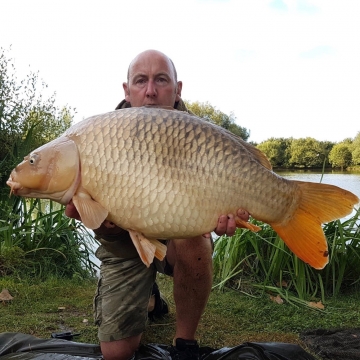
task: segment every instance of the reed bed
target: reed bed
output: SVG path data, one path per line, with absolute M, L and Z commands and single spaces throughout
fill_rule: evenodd
M 328 243 L 330 256 L 328 265 L 322 270 L 315 270 L 295 256 L 269 225 L 254 221 L 258 225 L 263 228 L 257 234 L 244 229 L 238 229 L 233 237 L 222 236 L 215 240 L 214 255 L 214 262 L 215 288 L 222 290 L 227 286 L 252 295 L 261 291 L 269 292 L 289 302 L 298 303 L 307 303 L 313 300 L 320 300 L 323 304 L 327 296 L 338 296 L 340 292 L 349 290 L 359 285 L 360 273 L 359 263 L 360 259 L 360 228 L 359 221 L 360 209 L 353 216 L 344 221 L 337 220 L 327 224 L 323 227 Z

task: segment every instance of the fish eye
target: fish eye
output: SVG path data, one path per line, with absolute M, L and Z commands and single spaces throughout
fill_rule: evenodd
M 36 162 L 37 157 L 35 154 L 28 157 L 30 158 L 28 160 L 31 165 L 35 164 Z

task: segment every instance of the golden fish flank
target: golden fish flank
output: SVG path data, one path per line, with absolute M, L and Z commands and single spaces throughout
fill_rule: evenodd
M 225 130 L 184 112 L 166 109 L 142 107 L 120 110 L 92 117 L 74 125 L 59 138 L 34 151 L 29 155 L 44 159 L 39 161 L 47 176 L 52 176 L 49 161 L 58 169 L 56 184 L 48 189 L 36 186 L 44 172 L 37 174 L 39 164 L 33 165 L 26 159 L 12 171 L 8 183 L 14 193 L 20 196 L 50 198 L 65 204 L 72 198 L 86 227 L 97 228 L 106 219 L 129 231 L 143 261 L 149 266 L 154 256 L 163 257 L 165 250 L 156 239 L 193 237 L 213 230 L 216 226 L 219 215 L 233 213 L 239 208 L 245 209 L 256 219 L 270 224 L 296 255 L 304 261 L 316 268 L 323 268 L 328 261 L 327 245 L 321 224 L 348 215 L 359 200 L 354 194 L 331 185 L 286 180 L 272 172 L 268 160 L 258 149 Z M 66 158 L 54 153 L 59 144 L 66 148 Z M 64 166 L 71 156 L 74 167 Z M 63 179 L 74 179 L 72 184 L 62 184 Z M 252 231 L 257 229 L 254 225 L 245 223 Z

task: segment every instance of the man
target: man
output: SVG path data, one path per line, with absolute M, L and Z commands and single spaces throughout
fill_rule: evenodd
M 176 308 L 176 330 L 171 354 L 173 359 L 198 359 L 199 348 L 195 338 L 195 333 L 209 296 L 212 284 L 212 241 L 209 234 L 190 239 L 168 240 L 166 258 L 161 262 L 157 260 L 148 268 L 142 263 L 131 241 L 128 232 L 117 227 L 108 227 L 106 222 L 95 232 L 101 244 L 95 255 L 102 261 L 99 283 L 94 302 L 95 321 L 99 328 L 98 334 L 103 355 L 106 360 L 131 358 L 138 347 L 146 324 L 148 303 L 157 271 L 173 276 L 174 284 L 174 297 Z M 176 70 L 171 60 L 163 53 L 153 50 L 148 50 L 138 55 L 129 65 L 127 82 L 123 84 L 125 99 L 115 109 L 148 105 L 153 106 L 170 106 L 187 112 L 185 105 L 181 99 L 182 82 L 177 80 Z M 234 214 L 220 216 L 215 233 L 233 235 L 236 228 Z M 72 204 L 66 207 L 66 215 L 79 218 Z M 239 210 L 237 215 L 247 222 L 249 217 L 248 213 Z

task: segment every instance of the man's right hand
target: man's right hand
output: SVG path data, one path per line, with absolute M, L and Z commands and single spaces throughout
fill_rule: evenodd
M 66 206 L 65 211 L 65 215 L 71 218 L 78 220 L 82 221 L 81 220 L 80 216 L 72 200 L 70 200 L 70 201 Z

